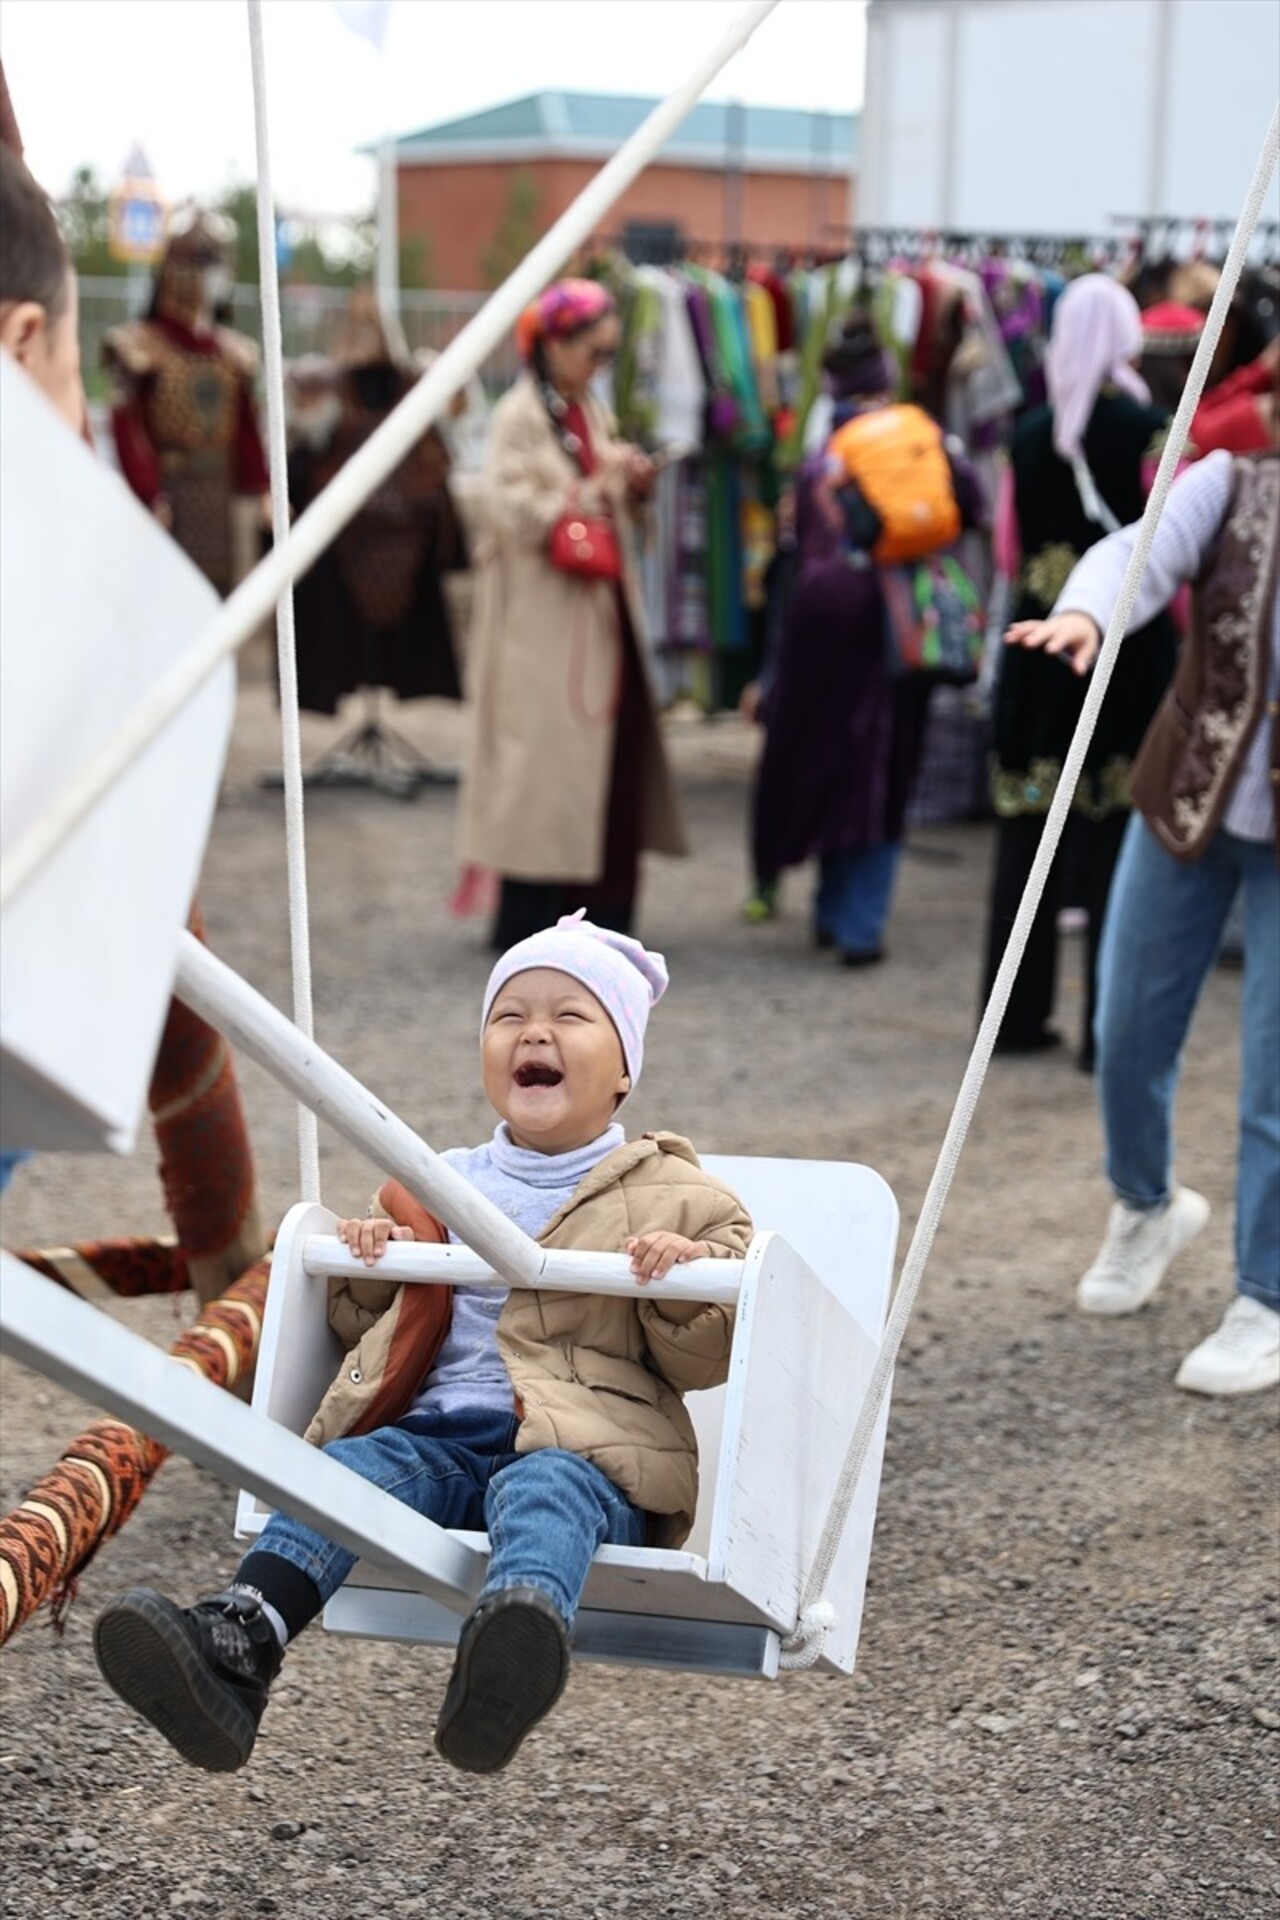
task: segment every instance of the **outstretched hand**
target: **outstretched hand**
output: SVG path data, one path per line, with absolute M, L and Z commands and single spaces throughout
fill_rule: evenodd
M 652 1279 L 661 1279 L 676 1265 L 711 1256 L 710 1245 L 704 1241 L 692 1241 L 674 1232 L 660 1231 L 641 1236 L 634 1236 L 626 1241 L 624 1250 L 632 1257 L 632 1273 L 642 1286 Z
M 1007 630 L 1003 639 L 1007 645 L 1043 650 L 1046 654 L 1063 656 L 1076 675 L 1084 675 L 1096 660 L 1103 637 L 1095 621 L 1088 615 L 1078 612 L 1067 612 L 1045 620 L 1015 622 Z

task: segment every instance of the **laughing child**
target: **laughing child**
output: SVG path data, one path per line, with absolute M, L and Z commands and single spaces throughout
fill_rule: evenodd
M 330 1321 L 350 1351 L 306 1436 L 353 1470 L 445 1528 L 487 1530 L 492 1551 L 482 1594 L 464 1623 L 434 1737 L 439 1752 L 456 1767 L 479 1774 L 499 1771 L 558 1698 L 567 1679 L 571 1628 L 594 1551 L 602 1544 L 677 1546 L 691 1528 L 697 1493 L 696 1438 L 681 1395 L 725 1379 L 732 1335 L 732 1309 L 649 1294 L 617 1295 L 406 1285 L 370 1279 L 331 1284 Z M 753 1227 L 736 1195 L 702 1170 L 688 1141 L 666 1132 L 627 1141 L 614 1113 L 639 1078 L 648 1013 L 668 984 L 663 957 L 574 915 L 510 948 L 492 968 L 481 1011 L 481 1079 L 499 1122 L 489 1142 L 441 1156 L 543 1246 L 629 1253 L 638 1288 L 661 1280 L 678 1262 L 745 1255 Z M 110 1685 L 196 1767 L 227 1772 L 246 1763 L 286 1648 L 348 1576 L 356 1556 L 282 1514 L 274 1515 L 224 1591 L 183 1610 L 157 1591 L 136 1587 L 105 1608 L 94 1626 L 97 1661 Z M 391 1239 L 440 1238 L 439 1227 L 396 1181 L 384 1183 L 365 1218 L 338 1222 L 348 1249 L 373 1266 Z

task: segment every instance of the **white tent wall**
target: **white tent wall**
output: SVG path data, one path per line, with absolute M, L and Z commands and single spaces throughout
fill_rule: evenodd
M 1266 0 L 870 0 L 857 219 L 864 226 L 906 226 L 966 231 L 1101 234 L 1115 231 L 1115 216 L 1225 219 L 1236 209 L 1256 156 L 1256 138 L 1274 106 L 1280 69 L 1280 8 Z

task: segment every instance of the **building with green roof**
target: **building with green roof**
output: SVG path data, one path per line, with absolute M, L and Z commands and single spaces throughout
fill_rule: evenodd
M 395 141 L 401 240 L 420 251 L 427 277 L 439 288 L 477 289 L 497 284 L 659 102 L 651 97 L 555 91 L 535 93 L 404 134 Z M 737 248 L 765 255 L 827 253 L 841 246 L 851 226 L 858 116 L 729 102 L 701 102 L 694 107 L 614 208 L 609 229 L 597 238 L 622 245 L 636 258 L 662 259 L 693 252 L 711 261 Z

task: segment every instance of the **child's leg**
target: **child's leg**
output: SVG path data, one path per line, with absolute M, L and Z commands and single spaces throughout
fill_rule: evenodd
M 601 1543 L 640 1545 L 645 1538 L 645 1518 L 601 1472 L 580 1456 L 558 1449 L 544 1449 L 517 1458 L 493 1474 L 486 1504 L 492 1558 L 481 1598 L 463 1626 L 454 1667 L 436 1728 L 436 1746 L 452 1764 L 470 1772 L 491 1773 L 506 1765 L 529 1730 L 552 1708 L 566 1682 L 569 1662 L 569 1634 L 593 1554 Z
M 515 1586 L 534 1586 L 551 1597 L 567 1626 L 572 1625 L 592 1557 L 600 1544 L 641 1545 L 645 1540 L 646 1519 L 604 1473 L 580 1455 L 559 1449 L 543 1449 L 521 1456 L 493 1476 L 485 1501 L 492 1556 L 481 1598 Z
M 307 1625 L 349 1572 L 356 1556 L 285 1516 L 275 1515 L 225 1591 L 182 1609 L 164 1595 L 146 1588 L 132 1589 L 102 1611 L 95 1625 L 95 1656 L 108 1683 L 192 1764 L 215 1771 L 238 1769 L 248 1760 L 287 1639 Z M 510 1415 L 488 1412 L 394 1428 L 334 1443 L 326 1451 L 421 1514 L 446 1526 L 477 1527 L 483 1524 L 484 1493 L 494 1456 L 509 1458 L 518 1424 Z
M 492 1451 L 509 1452 L 517 1425 L 511 1417 L 495 1414 L 439 1423 L 439 1430 L 416 1431 L 397 1426 L 331 1442 L 322 1451 L 415 1511 L 447 1528 L 480 1528 L 484 1523 L 485 1474 Z M 358 1556 L 287 1515 L 276 1512 L 238 1568 L 232 1585 L 254 1590 L 283 1623 L 286 1641 L 294 1637 L 316 1616 L 349 1575 Z

